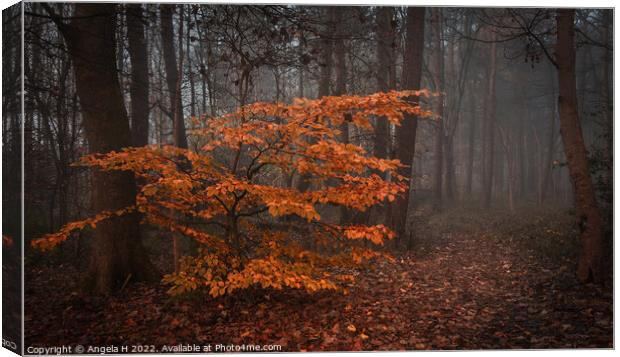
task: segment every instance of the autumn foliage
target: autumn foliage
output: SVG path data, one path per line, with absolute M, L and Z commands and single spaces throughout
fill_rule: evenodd
M 83 157 L 79 164 L 106 170 L 130 170 L 142 183 L 133 206 L 67 224 L 61 230 L 32 242 L 35 247 L 48 250 L 69 238 L 73 232 L 89 227 L 95 228 L 99 222 L 133 211 L 141 211 L 144 222 L 175 235 L 184 235 L 200 243 L 198 255 L 182 257 L 180 270 L 163 278 L 173 294 L 202 289 L 215 297 L 253 286 L 278 289 L 289 287 L 313 291 L 338 288 L 338 280 L 351 278 L 339 273 L 338 267 L 354 266 L 384 254 L 371 248 L 394 237 L 394 233 L 382 225 L 337 224 L 332 217 L 320 217 L 321 206 L 343 206 L 353 210 L 364 211 L 375 205 L 392 200 L 403 191 L 407 182 L 396 171 L 401 164 L 397 161 L 372 157 L 364 147 L 339 141 L 341 124 L 346 120 L 352 130 L 360 133 L 371 132 L 373 119 L 382 116 L 398 126 L 405 113 L 426 116 L 432 115 L 406 99 L 411 96 L 428 95 L 423 91 L 394 91 L 366 96 L 324 97 L 316 100 L 298 99 L 289 105 L 280 103 L 257 103 L 245 106 L 232 113 L 214 118 L 194 118 L 194 128 L 190 133 L 191 150 L 167 146 L 148 146 Z

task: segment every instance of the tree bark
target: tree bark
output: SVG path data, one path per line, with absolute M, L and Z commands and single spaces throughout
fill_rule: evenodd
M 141 4 L 127 4 L 128 48 L 131 64 L 131 83 L 130 87 L 131 105 L 131 125 L 132 141 L 133 145 L 138 147 L 148 145 L 149 131 L 149 88 L 148 65 L 148 59 L 146 42 L 143 23 L 143 9 Z
M 173 117 L 173 142 L 176 147 L 187 149 L 188 145 L 185 127 L 182 103 L 181 88 L 183 56 L 183 47 L 182 43 L 183 35 L 183 7 L 180 8 L 181 14 L 180 25 L 178 33 L 178 41 L 179 61 L 178 66 L 176 59 L 173 42 L 174 34 L 172 23 L 173 12 L 176 5 L 162 4 L 160 6 L 162 44 L 166 73 L 166 78 L 171 107 L 170 112 Z M 172 235 L 172 246 L 175 271 L 179 271 L 180 265 L 181 250 L 178 236 Z
M 332 15 L 331 17 L 334 22 L 335 31 L 334 52 L 336 79 L 336 86 L 333 94 L 337 96 L 346 94 L 347 67 L 346 64 L 346 53 L 344 40 L 347 35 L 346 29 L 343 23 L 346 13 L 346 7 L 342 6 L 335 7 L 331 7 Z M 344 143 L 349 143 L 349 126 L 350 114 L 340 126 L 341 136 L 340 141 Z M 341 212 L 340 223 L 345 224 L 350 223 L 352 215 L 351 209 L 342 206 L 340 210 Z
M 444 136 L 443 119 L 444 121 L 444 96 L 442 92 L 444 90 L 443 79 L 444 63 L 441 39 L 441 27 L 442 17 L 440 8 L 433 8 L 432 12 L 433 24 L 433 38 L 435 45 L 436 56 L 434 60 L 434 73 L 435 91 L 439 93 L 437 100 L 437 114 L 438 118 L 436 123 L 435 142 L 435 155 L 433 181 L 433 187 L 434 197 L 433 204 L 434 210 L 439 211 L 442 209 L 443 174 L 444 152 L 443 153 L 444 146 L 443 142 Z
M 334 49 L 332 40 L 330 37 L 333 33 L 333 24 L 330 22 L 325 29 L 325 33 L 321 37 L 321 50 L 322 60 L 319 64 L 320 68 L 320 73 L 318 95 L 319 98 L 330 94 L 331 77 L 333 64 L 333 60 L 332 58 Z
M 544 174 L 542 183 L 540 200 L 539 204 L 542 204 L 546 198 L 546 196 L 550 182 L 552 181 L 552 173 L 555 150 L 556 136 L 555 137 L 556 129 L 556 124 L 557 102 L 554 100 L 552 100 L 551 105 L 551 123 L 549 135 L 549 140 L 547 144 L 547 155 L 544 164 Z M 552 85 L 552 98 L 556 97 L 556 90 L 555 85 Z
M 75 5 L 75 16 L 69 25 L 63 23 L 59 18 L 55 19 L 69 46 L 69 51 L 75 70 L 76 89 L 79 97 L 82 110 L 85 133 L 88 141 L 90 153 L 105 153 L 131 146 L 131 134 L 117 75 L 114 34 L 115 30 L 116 4 L 98 4 L 80 3 Z M 99 224 L 94 233 L 91 257 L 91 263 L 85 286 L 90 292 L 107 294 L 117 290 L 127 280 L 152 280 L 157 277 L 156 270 L 149 261 L 140 239 L 140 230 L 137 215 L 131 214 L 105 221 Z M 96 212 L 120 209 L 135 204 L 136 189 L 133 174 L 119 171 L 93 171 L 93 207 Z
M 575 199 L 577 224 L 580 232 L 581 248 L 577 273 L 578 278 L 583 282 L 591 281 L 601 282 L 603 278 L 602 263 L 602 221 L 589 169 L 589 165 L 578 113 L 575 72 L 574 15 L 574 9 L 558 9 L 557 14 L 557 35 L 556 58 L 558 70 L 559 95 L 558 99 L 561 133 L 564 146 Z
M 484 156 L 482 182 L 483 198 L 482 204 L 485 209 L 490 208 L 492 198 L 494 159 L 494 153 L 495 145 L 494 141 L 495 135 L 495 119 L 496 99 L 495 95 L 496 67 L 496 35 L 493 31 L 489 36 L 491 41 L 489 54 L 490 60 L 487 87 L 487 91 L 485 101 L 485 107 L 483 133 L 483 148 Z
M 444 148 L 445 174 L 445 179 L 446 201 L 450 203 L 454 202 L 456 194 L 456 170 L 454 150 L 454 136 L 448 134 L 444 136 Z
M 507 200 L 508 206 L 510 211 L 514 211 L 514 192 L 515 174 L 514 176 L 515 168 L 515 147 L 514 147 L 508 130 L 503 130 L 501 123 L 498 128 L 500 136 L 500 141 L 505 155 L 507 168 Z
M 471 94 L 470 105 L 471 119 L 469 131 L 468 146 L 468 159 L 467 163 L 466 184 L 466 193 L 468 198 L 472 198 L 473 175 L 473 171 L 475 151 L 475 134 L 477 129 L 476 126 L 476 96 Z
M 186 33 L 186 49 L 185 53 L 187 58 L 188 78 L 190 85 L 190 116 L 195 117 L 197 113 L 197 106 L 196 89 L 194 75 L 194 71 L 193 71 L 190 47 L 192 37 L 191 36 L 191 26 L 188 25 Z M 190 19 L 190 10 L 188 10 L 188 24 Z
M 392 28 L 391 30 L 392 12 L 392 8 L 388 7 L 378 7 L 376 18 L 377 28 L 377 64 L 376 73 L 377 89 L 382 92 L 389 91 L 390 54 L 391 50 Z M 375 132 L 375 156 L 381 158 L 387 158 L 389 150 L 389 127 L 387 118 L 383 117 L 378 117 Z
M 321 35 L 321 53 L 322 59 L 319 63 L 320 71 L 318 87 L 318 98 L 330 95 L 331 78 L 333 63 L 333 56 L 334 48 L 332 39 L 330 37 L 333 33 L 333 22 L 330 20 L 323 30 L 324 31 Z M 299 180 L 298 189 L 302 192 L 309 190 L 311 183 L 309 174 L 302 174 Z M 331 14 L 327 10 L 324 14 L 329 18 Z
M 409 179 L 410 181 L 403 195 L 398 197 L 395 202 L 394 219 L 394 229 L 402 238 L 406 233 L 409 202 L 410 194 L 413 183 L 411 180 L 414 162 L 415 149 L 418 121 L 418 117 L 411 115 L 406 115 L 396 131 L 397 148 L 396 155 L 398 160 L 403 164 L 408 166 L 397 169 L 399 174 Z M 424 41 L 424 34 L 425 16 L 426 8 L 422 7 L 411 7 L 407 8 L 406 38 L 402 79 L 402 85 L 404 90 L 419 90 L 421 81 Z M 419 102 L 419 97 L 409 97 L 408 100 L 412 102 Z
M 605 124 L 605 128 L 607 132 L 605 136 L 606 144 L 606 155 L 605 159 L 607 162 L 605 176 L 605 184 L 610 186 L 613 185 L 613 140 L 614 136 L 613 127 L 613 110 L 611 88 L 610 82 L 614 80 L 611 77 L 610 65 L 612 61 L 612 52 L 605 48 L 603 50 L 602 86 L 601 99 L 603 103 L 602 107 Z M 610 45 L 610 29 L 613 25 L 611 10 L 605 9 L 607 10 L 603 10 L 603 41 L 605 45 Z
M 187 148 L 188 146 L 184 121 L 182 103 L 181 91 L 180 89 L 181 85 L 180 81 L 181 75 L 180 67 L 177 63 L 173 42 L 174 34 L 172 23 L 173 11 L 176 5 L 164 4 L 160 4 L 162 46 L 166 72 L 166 79 L 169 95 L 171 108 L 170 112 L 173 118 L 173 133 L 175 146 L 182 148 Z M 178 42 L 179 52 L 181 53 L 182 43 Z M 182 57 L 178 61 L 182 63 Z M 182 30 L 180 36 L 182 39 Z
M 526 128 L 527 116 L 518 121 L 518 190 L 517 195 L 522 198 L 526 196 L 526 180 L 527 182 L 526 163 L 527 148 L 526 139 Z M 527 84 L 528 80 L 527 76 L 522 76 L 519 81 L 522 93 L 522 104 L 526 109 L 529 104 L 527 97 Z

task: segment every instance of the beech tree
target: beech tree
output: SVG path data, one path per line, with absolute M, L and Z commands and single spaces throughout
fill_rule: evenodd
M 351 241 L 368 241 L 379 246 L 395 234 L 383 224 L 372 225 L 332 224 L 321 219 L 317 207 L 328 204 L 363 211 L 385 200 L 392 202 L 405 190 L 405 178 L 398 174 L 399 161 L 374 157 L 357 145 L 339 142 L 341 132 L 336 129 L 348 118 L 349 124 L 367 131 L 372 130 L 371 116 L 380 116 L 397 125 L 405 115 L 430 116 L 428 112 L 403 98 L 427 94 L 422 91 L 393 92 L 362 96 L 324 97 L 316 100 L 298 99 L 292 105 L 261 103 L 247 105 L 230 114 L 197 122 L 192 135 L 203 144 L 198 152 L 172 146 L 149 146 L 87 156 L 82 159 L 82 164 L 98 168 L 104 172 L 132 172 L 144 182 L 136 196 L 135 203 L 113 210 L 102 211 L 94 217 L 69 223 L 57 232 L 32 242 L 35 247 L 49 249 L 68 239 L 72 232 L 94 226 L 97 231 L 110 220 L 140 212 L 151 225 L 193 238 L 202 246 L 199 256 L 182 258 L 180 270 L 165 277 L 164 281 L 172 285 L 170 292 L 175 294 L 205 287 L 213 297 L 255 285 L 279 289 L 285 286 L 313 291 L 338 288 L 327 269 L 335 266 L 357 264 L 383 254 Z M 315 189 L 302 190 L 270 184 L 270 176 L 287 173 L 294 169 L 319 183 Z M 309 233 L 300 236 L 289 230 L 278 230 L 261 224 L 265 219 L 293 215 L 301 218 L 292 224 Z M 307 249 L 310 240 L 319 251 Z M 335 185 L 325 185 L 328 180 Z M 383 179 L 390 174 L 391 180 Z

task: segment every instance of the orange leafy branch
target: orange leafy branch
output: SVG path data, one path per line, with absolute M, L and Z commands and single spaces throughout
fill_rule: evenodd
M 296 288 L 311 292 L 324 289 L 338 289 L 338 282 L 348 278 L 331 273 L 337 266 L 353 267 L 368 261 L 389 256 L 365 246 L 368 241 L 378 247 L 395 235 L 386 226 L 338 225 L 325 222 L 320 210 L 326 205 L 341 206 L 360 211 L 381 203 L 392 201 L 406 189 L 407 181 L 396 172 L 403 166 L 399 161 L 374 157 L 360 145 L 340 142 L 340 127 L 343 122 L 362 132 L 373 130 L 374 118 L 381 116 L 398 126 L 406 114 L 432 118 L 432 113 L 421 108 L 410 98 L 433 95 L 424 91 L 394 91 L 363 96 L 324 97 L 319 99 L 296 99 L 292 104 L 274 103 L 254 103 L 216 118 L 193 118 L 194 129 L 189 132 L 194 151 L 168 146 L 148 146 L 86 156 L 78 164 L 104 170 L 121 170 L 133 172 L 141 182 L 134 207 L 114 212 L 103 212 L 94 217 L 69 223 L 58 231 L 32 242 L 37 249 L 50 249 L 68 238 L 72 232 L 97 225 L 103 220 L 137 209 L 148 224 L 163 231 L 193 238 L 202 250 L 198 256 L 182 258 L 180 271 L 164 278 L 172 295 L 201 289 L 214 297 L 254 286 L 273 289 Z M 304 190 L 293 183 L 303 178 L 309 185 Z
M 108 219 L 126 214 L 135 210 L 135 206 L 131 206 L 115 211 L 105 211 L 100 213 L 95 216 L 79 221 L 71 222 L 62 227 L 58 232 L 46 235 L 38 239 L 32 241 L 31 245 L 36 248 L 43 250 L 50 250 L 62 242 L 68 239 L 71 234 L 76 231 L 82 230 L 89 227 L 94 228 L 101 222 Z

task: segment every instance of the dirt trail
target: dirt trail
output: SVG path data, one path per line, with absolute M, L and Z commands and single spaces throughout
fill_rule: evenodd
M 363 286 L 371 287 L 372 282 L 378 282 L 377 286 L 367 290 L 373 297 L 364 299 L 366 303 L 362 308 L 358 324 L 372 326 L 373 321 L 379 324 L 369 329 L 377 334 L 376 347 L 389 346 L 410 349 L 550 348 L 589 347 L 612 347 L 611 292 L 604 293 L 594 286 L 579 286 L 573 277 L 572 267 L 562 266 L 554 269 L 544 265 L 534 256 L 524 255 L 514 244 L 501 242 L 484 235 L 452 235 L 431 247 L 425 257 L 405 256 L 395 264 L 385 264 L 384 268 L 365 276 Z M 382 334 L 386 325 L 398 326 L 395 332 Z M 373 298 L 382 302 L 373 306 Z M 357 296 L 366 295 L 361 290 Z

